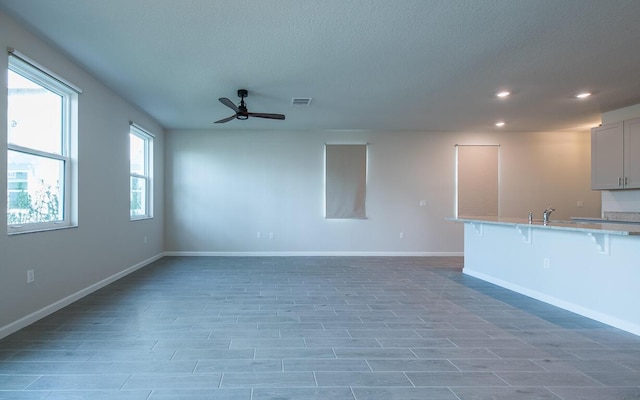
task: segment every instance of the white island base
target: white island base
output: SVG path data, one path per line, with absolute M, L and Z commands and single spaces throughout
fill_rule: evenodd
M 453 221 L 464 222 L 464 273 L 483 280 L 629 332 L 640 335 L 640 239 L 638 226 L 615 226 L 608 224 L 579 224 L 571 223 L 529 224 L 525 221 L 499 219 L 489 220 L 470 218 L 458 218 Z

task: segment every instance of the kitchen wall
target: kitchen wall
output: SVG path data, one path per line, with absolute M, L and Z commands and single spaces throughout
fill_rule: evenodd
M 0 338 L 102 285 L 107 281 L 142 265 L 162 254 L 164 248 L 163 221 L 164 179 L 163 174 L 164 136 L 162 128 L 149 116 L 127 103 L 84 71 L 60 52 L 35 36 L 4 14 L 0 13 L 0 48 L 12 47 L 81 88 L 84 92 L 79 95 L 78 188 L 78 228 L 14 235 L 6 234 L 6 212 L 0 212 L 0 263 Z M 155 188 L 155 219 L 131 222 L 129 216 L 129 120 L 134 121 L 157 135 L 154 145 Z M 7 111 L 6 79 L 0 79 L 0 110 L 6 110 L 0 113 L 0 143 L 7 143 Z M 7 154 L 4 145 L 0 155 L 0 208 L 6 210 L 7 189 L 6 178 Z M 6 77 L 8 61 L 6 54 L 0 57 L 0 75 Z M 27 285 L 26 272 L 29 268 L 35 270 L 35 281 Z
M 619 190 L 609 191 L 605 190 L 601 192 L 602 204 L 602 213 L 609 211 L 640 212 L 640 190 Z M 631 106 L 608 112 L 602 114 L 602 123 L 606 124 L 630 119 L 640 117 L 640 104 Z
M 511 132 L 471 133 L 429 132 L 356 132 L 212 131 L 168 131 L 166 139 L 166 250 L 171 254 L 337 254 L 415 254 L 446 255 L 463 254 L 462 225 L 444 220 L 454 215 L 455 201 L 455 144 L 500 144 L 500 215 L 526 218 L 528 212 L 533 211 L 538 219 L 547 206 L 552 205 L 558 210 L 552 215 L 560 220 L 575 216 L 597 217 L 600 213 L 600 193 L 590 190 L 590 132 L 515 133 Z M 323 216 L 324 143 L 369 143 L 369 163 L 366 220 L 326 220 Z

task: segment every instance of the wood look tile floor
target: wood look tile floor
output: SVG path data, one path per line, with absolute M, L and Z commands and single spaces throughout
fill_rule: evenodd
M 462 258 L 307 257 L 165 257 L 0 341 L 0 399 L 189 400 L 209 399 L 242 400 L 477 400 L 500 399 L 591 400 L 640 399 L 640 338 L 462 274 Z

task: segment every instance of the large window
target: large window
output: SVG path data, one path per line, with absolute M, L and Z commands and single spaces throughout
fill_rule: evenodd
M 456 145 L 456 160 L 457 166 L 456 183 L 456 201 L 457 205 L 456 216 L 499 216 L 499 145 Z
M 75 205 L 73 189 L 74 170 L 72 152 L 74 136 L 72 130 L 77 124 L 74 122 L 78 91 L 42 68 L 10 52 L 7 86 L 8 91 L 7 196 L 7 220 L 9 233 L 17 233 L 66 227 L 74 225 Z
M 147 132 L 136 125 L 132 124 L 130 128 L 130 212 L 131 219 L 143 219 L 152 217 L 152 173 L 153 135 Z
M 366 190 L 367 168 L 367 144 L 332 145 L 328 144 L 325 147 L 325 218 L 330 219 L 366 219 Z

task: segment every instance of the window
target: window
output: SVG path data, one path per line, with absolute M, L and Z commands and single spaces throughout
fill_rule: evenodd
M 325 147 L 325 218 L 330 219 L 366 219 L 366 189 L 367 167 L 367 144 L 341 145 L 327 145 Z
M 499 212 L 499 145 L 456 145 L 456 161 L 457 165 L 456 182 L 456 197 L 457 203 L 456 216 L 497 216 Z
M 131 123 L 129 139 L 130 143 L 130 215 L 131 219 L 137 219 L 152 218 L 152 155 L 153 135 Z
M 53 229 L 75 225 L 76 206 L 72 190 L 75 177 L 72 153 L 74 146 L 78 89 L 74 87 L 27 59 L 10 52 L 7 86 L 8 101 L 7 114 L 8 119 L 7 168 L 7 221 L 9 233 L 17 233 Z

